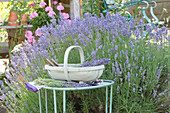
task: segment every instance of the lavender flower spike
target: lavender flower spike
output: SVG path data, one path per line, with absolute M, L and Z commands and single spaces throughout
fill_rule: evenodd
M 36 92 L 39 90 L 34 86 L 29 83 L 25 83 L 27 89 L 35 93 Z
M 27 89 L 35 93 L 36 92 L 43 87 L 43 85 L 41 86 L 35 84 L 35 82 L 29 82 L 25 83 Z

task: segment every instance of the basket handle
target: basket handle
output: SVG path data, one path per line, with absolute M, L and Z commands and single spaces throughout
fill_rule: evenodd
M 64 73 L 67 81 L 70 82 L 71 81 L 69 76 L 68 73 L 68 66 L 67 68 L 68 60 L 69 52 L 74 48 L 78 48 L 80 55 L 81 61 L 81 65 L 84 61 L 84 54 L 83 49 L 79 46 L 70 46 L 70 48 L 69 46 L 65 52 L 64 59 Z

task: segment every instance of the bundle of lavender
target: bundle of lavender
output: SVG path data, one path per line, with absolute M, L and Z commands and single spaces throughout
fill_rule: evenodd
M 57 80 L 46 78 L 41 78 L 34 80 L 35 81 L 25 83 L 27 89 L 33 92 L 36 92 L 40 89 L 44 87 L 57 87 L 62 88 L 71 87 L 69 88 L 73 87 L 71 88 L 76 87 L 87 87 L 100 85 L 103 81 L 104 80 L 98 80 L 91 82 L 85 82 L 87 83 L 82 82 L 82 84 L 80 81 L 80 83 L 72 81 L 70 82 Z

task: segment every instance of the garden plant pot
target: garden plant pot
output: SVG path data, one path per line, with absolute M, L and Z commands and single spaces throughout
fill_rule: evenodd
M 10 12 L 9 18 L 8 21 L 8 25 L 11 26 L 15 26 L 19 25 L 18 21 L 17 23 L 18 17 L 16 12 Z
M 20 16 L 21 20 L 21 25 L 28 25 L 27 20 L 28 20 L 26 14 L 23 14 Z
M 84 59 L 84 53 L 81 47 L 79 46 L 70 46 L 66 51 L 64 57 L 64 64 L 59 64 L 58 68 L 57 66 L 55 66 L 45 65 L 45 69 L 47 70 L 49 74 L 52 79 L 65 80 L 69 81 L 70 82 L 71 80 L 78 81 L 94 81 L 99 78 L 102 74 L 104 69 L 104 65 L 95 66 L 85 67 L 81 67 L 81 65 L 82 63 L 83 65 Z M 73 64 L 68 64 L 68 59 L 69 53 L 73 48 L 77 48 L 79 50 L 81 61 L 81 64 Z

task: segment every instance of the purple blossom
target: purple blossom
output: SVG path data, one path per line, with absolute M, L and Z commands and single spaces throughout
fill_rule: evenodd
M 29 5 L 29 7 L 36 6 L 36 5 L 37 4 L 33 3 Z
M 158 90 L 154 90 L 153 95 L 154 99 L 156 97 L 157 91 Z
M 6 90 L 4 89 L 1 90 L 0 88 L 0 93 L 4 94 L 5 92 L 6 94 Z
M 66 87 L 70 86 L 71 87 L 85 87 L 96 86 L 102 83 L 104 81 L 100 80 L 98 80 L 94 82 L 89 84 L 85 83 L 80 83 L 72 82 L 68 82 L 62 83 L 63 85 L 62 86 Z
M 119 67 L 117 61 L 115 61 L 115 66 L 118 68 Z
M 138 58 L 140 55 L 140 53 L 138 53 Z
M 156 78 L 157 77 L 159 80 L 160 76 L 160 72 L 163 67 L 164 66 L 160 66 L 158 70 Z
M 119 91 L 119 86 L 117 86 L 117 91 Z
M 130 72 L 128 72 L 128 76 L 126 77 L 130 78 L 131 77 Z
M 135 45 L 132 44 L 131 46 L 132 50 L 133 51 L 134 51 Z
M 27 102 L 24 102 L 24 103 L 26 106 L 27 108 L 28 106 Z
M 115 72 L 115 67 L 112 67 L 112 72 Z
M 144 82 L 146 77 L 144 76 L 143 76 L 143 80 Z
M 104 53 L 106 52 L 102 51 L 103 56 L 106 54 Z
M 3 87 L 4 87 L 4 83 L 1 79 L 0 81 L 0 86 Z
M 104 65 L 108 64 L 110 61 L 110 59 L 104 58 L 103 59 L 95 60 L 87 61 L 82 64 L 81 67 L 93 66 Z
M 151 56 L 148 52 L 147 57 L 148 55 L 148 59 L 150 59 Z
M 123 71 L 123 67 L 122 67 L 121 63 L 119 64 L 121 71 Z
M 53 25 L 56 25 L 57 20 L 55 19 L 54 15 L 53 15 L 51 20 L 50 20 Z
M 100 45 L 99 48 L 100 50 L 102 47 L 102 45 Z
M 129 64 L 128 63 L 127 68 L 130 69 L 131 64 Z
M 136 69 L 140 67 L 136 66 L 134 68 Z
M 160 97 L 159 97 L 157 101 L 161 100 L 160 99 Z
M 34 86 L 28 83 L 25 83 L 27 89 L 33 92 L 37 92 L 38 91 L 37 87 Z
M 119 74 L 117 75 L 121 74 L 121 72 L 119 68 L 116 69 L 116 74 Z
M 142 61 L 144 61 L 144 57 L 142 57 Z
M 4 100 L 3 101 L 5 100 L 5 96 L 3 95 L 1 95 L 0 98 L 0 100 Z
M 138 72 L 136 75 L 137 78 L 138 74 Z
M 145 69 L 142 74 L 144 77 L 144 75 L 146 71 L 146 69 Z
M 129 64 L 129 58 L 127 56 L 126 64 Z
M 139 91 L 142 91 L 142 88 L 140 88 Z
M 116 60 L 118 56 L 118 52 L 116 52 L 114 59 L 115 57 L 115 61 Z
M 118 46 L 116 44 L 115 49 L 116 50 L 118 50 Z

